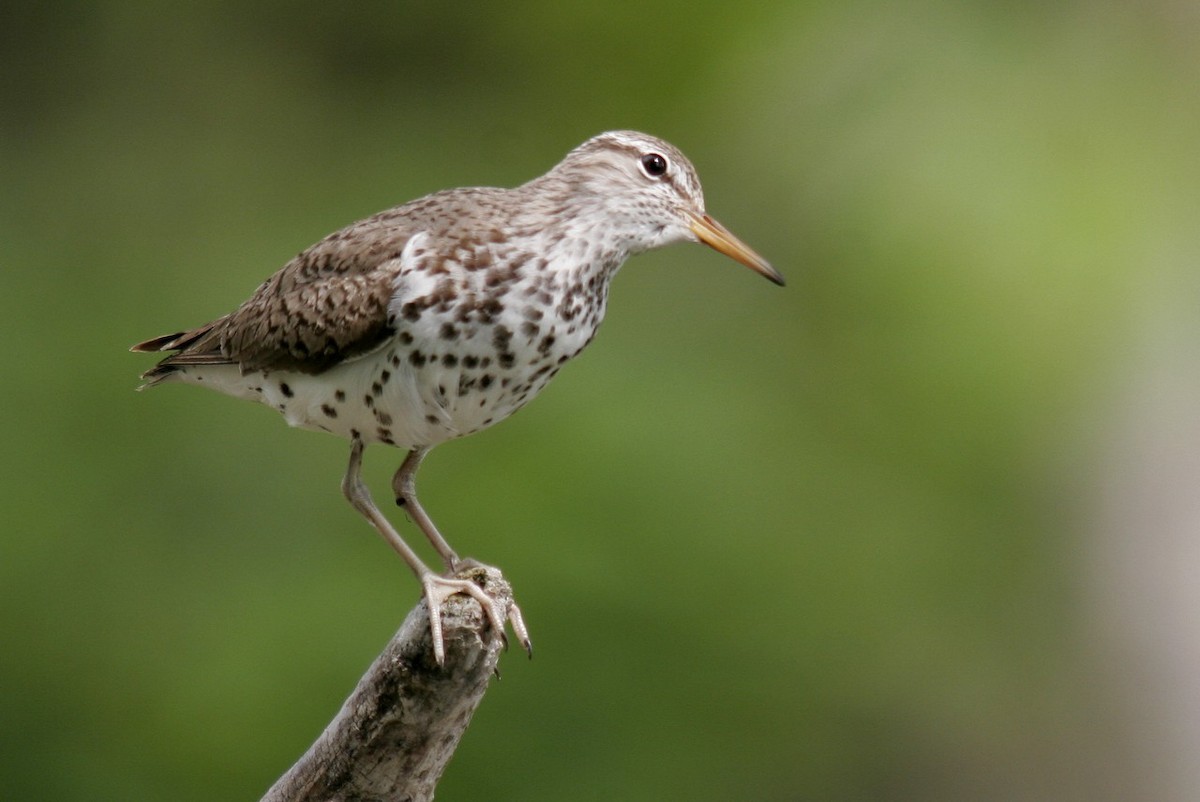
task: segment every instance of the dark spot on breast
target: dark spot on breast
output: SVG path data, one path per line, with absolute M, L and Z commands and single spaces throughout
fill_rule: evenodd
M 374 414 L 377 421 L 381 426 L 389 426 L 392 424 L 393 420 L 392 416 L 387 412 L 380 410 L 375 410 Z
M 410 332 L 406 331 L 401 331 L 398 335 L 399 342 L 403 345 L 408 345 L 412 344 L 413 340 L 413 336 Z
M 476 368 L 479 364 L 479 358 L 473 355 L 463 356 L 462 363 L 465 368 L 471 369 Z
M 491 386 L 494 381 L 494 377 L 490 374 L 484 374 L 479 380 L 479 385 L 481 389 L 486 389 Z
M 512 338 L 512 332 L 507 326 L 501 325 L 496 325 L 493 335 L 492 342 L 497 351 L 506 351 Z
M 552 334 L 548 334 L 539 342 L 538 349 L 539 353 L 546 354 L 554 344 L 555 340 L 555 336 Z
M 458 328 L 449 322 L 447 322 L 442 324 L 440 331 L 441 338 L 447 340 L 453 340 L 457 338 L 459 334 Z
M 335 391 L 335 400 L 340 403 L 344 403 L 346 399 L 346 394 L 343 390 L 339 389 Z
M 448 278 L 442 280 L 435 292 L 427 297 L 428 305 L 434 308 L 439 312 L 446 312 L 454 305 L 458 297 L 454 282 Z
M 541 320 L 544 316 L 543 310 L 533 305 L 525 307 L 523 311 L 523 316 L 527 319 L 533 321 Z
M 416 367 L 423 367 L 426 363 L 427 359 L 423 353 L 419 350 L 415 350 L 409 354 L 409 362 Z
M 478 309 L 481 322 L 486 324 L 494 321 L 495 317 L 501 314 L 504 310 L 503 304 L 498 300 L 494 298 L 489 298 L 478 305 Z
M 460 263 L 464 269 L 470 271 L 486 269 L 492 265 L 493 257 L 490 250 L 479 248 L 473 250 L 466 254 L 460 259 Z
M 511 352 L 505 352 L 498 355 L 498 364 L 503 368 L 511 368 L 515 363 L 515 355 Z
M 440 421 L 435 415 L 431 414 L 425 416 L 426 422 L 432 424 L 436 424 Z
M 522 324 L 521 329 L 522 333 L 531 339 L 535 337 L 540 331 L 540 327 L 532 322 L 528 321 Z
M 322 411 L 324 415 L 330 418 L 337 418 L 337 410 L 333 407 L 327 404 L 323 404 L 321 407 L 321 411 Z
M 455 367 L 458 362 L 458 358 L 453 354 L 447 353 L 442 356 L 442 365 L 449 368 Z
M 293 391 L 287 383 L 280 383 L 280 390 L 283 395 L 288 398 L 292 398 L 294 395 Z

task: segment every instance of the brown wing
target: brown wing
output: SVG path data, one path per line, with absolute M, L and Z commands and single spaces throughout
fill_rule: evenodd
M 307 249 L 262 284 L 252 297 L 235 311 L 194 330 L 158 337 L 133 346 L 134 351 L 179 351 L 163 360 L 143 376 L 151 381 L 162 378 L 187 365 L 237 364 L 242 371 L 284 369 L 317 374 L 347 359 L 373 350 L 391 334 L 387 310 L 401 253 L 413 230 L 413 222 L 402 206 L 362 221 L 331 235 Z

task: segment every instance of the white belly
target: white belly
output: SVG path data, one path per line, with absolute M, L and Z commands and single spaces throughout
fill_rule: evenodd
M 225 394 L 262 403 L 279 411 L 292 426 L 328 432 L 367 443 L 380 442 L 406 449 L 431 446 L 484 429 L 508 417 L 536 395 L 565 362 L 585 346 L 595 330 L 560 335 L 553 327 L 522 331 L 520 322 L 501 319 L 499 325 L 512 334 L 505 349 L 495 347 L 497 326 L 477 327 L 473 335 L 450 341 L 438 335 L 442 323 L 431 319 L 432 337 L 418 324 L 405 339 L 395 339 L 379 350 L 316 375 L 290 371 L 255 371 L 243 374 L 233 365 L 186 367 L 175 374 L 178 380 L 214 389 Z

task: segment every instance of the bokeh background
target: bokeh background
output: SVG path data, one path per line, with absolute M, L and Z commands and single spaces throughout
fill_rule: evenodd
M 233 3 L 56 2 L 5 6 L 0 32 L 0 307 L 4 344 L 0 567 L 0 788 L 8 800 L 255 800 L 313 740 L 418 597 L 412 576 L 339 496 L 346 444 L 289 428 L 271 411 L 184 386 L 135 395 L 136 378 L 153 360 L 125 352 L 130 343 L 225 313 L 296 252 L 340 225 L 441 187 L 518 184 L 545 170 L 586 136 L 619 126 L 643 129 L 676 142 L 699 167 L 712 213 L 771 259 L 790 280 L 783 291 L 702 247 L 680 246 L 634 259 L 616 279 L 602 335 L 531 407 L 496 429 L 438 449 L 422 470 L 422 499 L 459 550 L 501 566 L 515 586 L 536 640 L 536 660 L 511 653 L 439 787 L 439 799 L 810 800 L 1200 799 L 1200 746 L 1200 225 L 1200 12 L 1189 2 L 797 2 Z M 367 452 L 368 479 L 382 496 L 401 454 L 380 447 Z

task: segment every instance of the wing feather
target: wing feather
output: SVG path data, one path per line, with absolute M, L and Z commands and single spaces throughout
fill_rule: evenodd
M 262 284 L 253 295 L 234 312 L 192 330 L 162 336 L 134 345 L 133 351 L 178 351 L 160 362 L 143 376 L 152 382 L 189 365 L 237 364 L 243 372 L 258 370 L 295 370 L 316 375 L 339 363 L 374 350 L 392 334 L 387 312 L 403 250 L 414 229 L 401 207 L 366 219 L 331 235 L 302 252 Z

